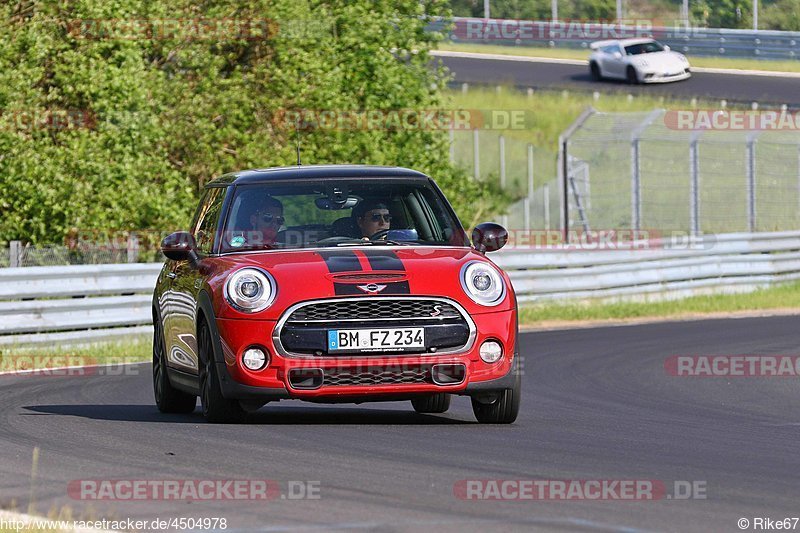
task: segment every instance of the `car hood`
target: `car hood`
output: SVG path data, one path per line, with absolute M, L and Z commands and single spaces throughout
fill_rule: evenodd
M 215 258 L 214 274 L 209 278 L 209 288 L 215 293 L 216 311 L 219 318 L 247 318 L 277 319 L 284 310 L 298 302 L 320 298 L 418 295 L 423 296 L 444 296 L 458 301 L 471 314 L 506 310 L 516 305 L 507 275 L 502 274 L 509 289 L 504 302 L 495 307 L 488 308 L 476 304 L 465 294 L 461 284 L 460 272 L 463 265 L 471 261 L 492 262 L 483 255 L 470 248 L 445 248 L 426 246 L 410 246 L 382 247 L 337 248 L 309 250 L 286 250 L 244 254 L 233 254 Z M 244 315 L 226 305 L 222 297 L 222 287 L 231 272 L 247 266 L 260 268 L 270 273 L 275 280 L 278 290 L 274 304 L 265 311 L 256 315 Z
M 680 70 L 689 65 L 685 61 L 684 63 L 682 54 L 670 51 L 668 52 L 658 52 L 638 55 L 633 57 L 631 62 L 638 67 L 657 70 L 665 69 Z

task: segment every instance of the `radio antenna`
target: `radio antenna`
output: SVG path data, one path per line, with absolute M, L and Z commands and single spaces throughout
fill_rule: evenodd
M 295 123 L 296 137 L 296 150 L 297 162 L 297 166 L 301 166 L 302 164 L 301 160 L 300 137 L 299 118 Z

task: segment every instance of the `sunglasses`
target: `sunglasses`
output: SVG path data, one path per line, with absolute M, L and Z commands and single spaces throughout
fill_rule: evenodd
M 267 224 L 271 224 L 274 223 L 278 225 L 283 225 L 286 219 L 282 216 L 275 216 L 271 214 L 265 214 L 260 217 L 263 222 Z
M 390 223 L 392 219 L 392 215 L 390 214 L 382 214 L 376 213 L 371 216 L 372 223 L 373 222 L 380 222 L 382 218 L 386 223 Z

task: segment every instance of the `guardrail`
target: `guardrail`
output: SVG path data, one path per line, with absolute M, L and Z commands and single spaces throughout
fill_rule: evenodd
M 693 238 L 689 241 L 668 239 L 635 242 L 625 245 L 625 249 L 598 251 L 576 244 L 544 249 L 511 249 L 489 256 L 509 273 L 520 302 L 547 302 L 568 300 L 671 299 L 706 293 L 749 291 L 776 283 L 800 279 L 800 231 L 789 232 L 728 234 Z M 116 339 L 152 332 L 150 307 L 153 289 L 161 264 L 136 264 L 14 268 L 0 269 L 0 346 L 58 344 L 66 345 Z
M 759 59 L 792 60 L 800 59 L 800 32 L 686 27 L 662 27 L 647 21 L 634 21 L 624 24 L 578 21 L 551 21 L 465 18 L 455 17 L 447 35 L 451 41 L 463 43 L 482 43 L 515 46 L 533 46 L 559 48 L 587 49 L 591 42 L 601 40 L 634 37 L 654 38 L 676 50 L 691 55 Z M 444 19 L 430 23 L 428 31 L 444 32 L 448 24 Z
M 136 264 L 84 265 L 49 267 L 0 268 L 0 348 L 21 345 L 76 344 L 125 338 L 134 335 L 148 334 L 152 331 L 151 302 L 156 278 L 162 265 L 157 263 Z

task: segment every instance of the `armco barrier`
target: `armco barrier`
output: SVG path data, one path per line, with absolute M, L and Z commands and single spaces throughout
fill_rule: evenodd
M 599 299 L 668 299 L 706 293 L 749 291 L 776 283 L 800 279 L 800 231 L 791 232 L 722 234 L 695 238 L 690 244 L 653 241 L 631 249 L 599 251 L 577 247 L 569 248 L 504 250 L 489 256 L 499 265 L 508 271 L 520 302 L 538 302 Z M 58 267 L 0 268 L 0 347 L 36 344 L 74 344 L 122 338 L 151 332 L 151 297 L 161 264 L 125 264 Z
M 152 332 L 151 301 L 156 279 L 162 264 L 142 264 L 83 265 L 50 267 L 0 268 L 0 347 L 19 345 L 77 344 L 102 340 L 112 340 Z

